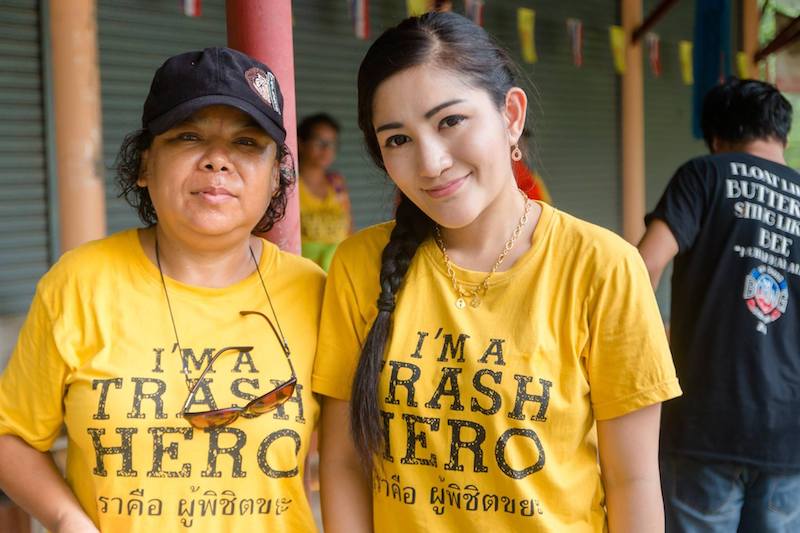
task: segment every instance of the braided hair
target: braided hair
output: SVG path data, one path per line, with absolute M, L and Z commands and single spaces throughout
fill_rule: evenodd
M 385 170 L 373 123 L 373 102 L 378 86 L 392 75 L 414 66 L 427 65 L 456 73 L 469 85 L 486 91 L 499 110 L 503 106 L 507 92 L 515 85 L 515 67 L 507 52 L 495 42 L 483 29 L 458 14 L 433 12 L 417 17 L 409 18 L 385 32 L 372 44 L 360 66 L 358 76 L 358 122 L 364 136 L 368 153 L 379 168 Z M 377 302 L 378 314 L 366 338 L 353 382 L 351 401 L 351 429 L 355 445 L 367 471 L 372 472 L 375 467 L 375 456 L 383 452 L 385 444 L 383 421 L 379 409 L 378 385 L 398 292 L 420 244 L 431 235 L 435 223 L 406 197 L 402 196 L 396 212 L 396 224 L 383 251 L 380 273 L 380 292 Z

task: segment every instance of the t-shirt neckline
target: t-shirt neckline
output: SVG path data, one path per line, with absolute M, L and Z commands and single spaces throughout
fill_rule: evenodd
M 254 271 L 245 278 L 225 287 L 204 287 L 185 283 L 165 275 L 164 280 L 171 292 L 185 293 L 210 297 L 230 297 L 232 293 L 259 283 L 258 272 Z M 126 231 L 129 242 L 129 247 L 133 254 L 136 263 L 144 273 L 149 281 L 160 286 L 161 282 L 159 270 L 156 264 L 151 261 L 144 251 L 139 235 L 139 230 L 145 228 L 132 228 Z M 267 284 L 269 275 L 277 257 L 278 251 L 275 245 L 262 238 L 262 249 L 259 259 L 258 267 Z
M 504 283 L 513 278 L 516 274 L 530 265 L 538 255 L 544 241 L 550 234 L 552 227 L 552 221 L 557 210 L 549 204 L 540 201 L 534 200 L 541 207 L 541 212 L 530 241 L 531 245 L 529 249 L 507 270 L 495 272 L 490 281 L 490 285 L 496 285 Z M 439 272 L 449 277 L 443 260 L 441 251 L 433 238 L 429 237 L 420 247 L 423 256 Z M 489 272 L 471 270 L 463 268 L 454 263 L 451 263 L 454 272 L 460 284 L 470 287 L 474 287 L 481 283 Z

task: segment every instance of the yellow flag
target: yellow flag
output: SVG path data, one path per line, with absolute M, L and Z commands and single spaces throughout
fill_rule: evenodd
M 430 10 L 429 0 L 406 0 L 407 10 L 408 16 L 418 16 L 424 14 Z
M 614 63 L 615 71 L 619 74 L 624 74 L 626 69 L 626 59 L 625 55 L 626 51 L 626 34 L 624 30 L 621 26 L 613 25 L 609 27 L 609 36 L 611 49 Z
M 535 47 L 535 11 L 528 8 L 518 8 L 517 12 L 518 26 L 518 31 L 521 48 L 521 53 L 523 60 L 527 63 L 535 63 L 538 59 Z
M 750 71 L 750 62 L 746 53 L 741 51 L 736 54 L 736 60 L 738 76 L 741 79 L 747 79 L 752 77 Z
M 693 76 L 693 43 L 690 41 L 679 41 L 679 50 L 682 78 L 684 85 L 693 85 L 694 81 Z

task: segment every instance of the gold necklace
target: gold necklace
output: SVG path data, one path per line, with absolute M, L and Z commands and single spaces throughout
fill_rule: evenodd
M 496 272 L 513 247 L 527 221 L 532 203 L 526 195 L 522 193 L 525 198 L 525 205 L 524 212 L 512 233 L 511 237 L 506 241 L 504 248 L 500 254 L 491 270 L 479 285 L 474 289 L 468 289 L 462 286 L 457 279 L 445 245 L 441 235 L 441 231 L 438 225 L 434 225 L 434 234 L 435 240 L 442 253 L 444 262 L 447 272 L 451 279 L 457 298 L 455 301 L 455 305 L 458 309 L 462 309 L 466 307 L 465 297 L 470 298 L 470 305 L 474 308 L 480 307 L 481 301 L 481 295 L 485 295 L 488 289 L 488 285 L 489 281 Z

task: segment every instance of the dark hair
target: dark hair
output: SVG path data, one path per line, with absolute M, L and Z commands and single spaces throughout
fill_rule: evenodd
M 509 55 L 481 28 L 462 16 L 444 11 L 410 18 L 383 33 L 371 46 L 361 64 L 358 75 L 358 124 L 364 135 L 368 152 L 376 165 L 385 170 L 373 124 L 373 102 L 376 90 L 387 78 L 408 68 L 424 64 L 454 72 L 472 87 L 485 90 L 499 109 L 504 105 L 506 94 L 515 84 L 515 67 Z M 351 401 L 351 428 L 355 444 L 367 470 L 372 471 L 375 466 L 375 455 L 382 453 L 384 444 L 383 423 L 378 405 L 378 382 L 397 294 L 418 247 L 431 233 L 435 223 L 406 197 L 402 196 L 396 214 L 396 224 L 383 251 L 380 275 L 380 294 L 377 301 L 378 313 L 365 341 L 354 379 Z
M 326 125 L 334 129 L 337 134 L 340 132 L 340 125 L 333 117 L 325 113 L 317 113 L 306 117 L 301 121 L 297 129 L 297 134 L 298 140 L 305 141 L 310 138 L 314 129 L 315 128 L 320 125 Z
M 120 188 L 119 197 L 123 197 L 136 211 L 140 220 L 150 227 L 159 221 L 147 187 L 140 187 L 137 182 L 141 174 L 142 153 L 152 145 L 154 136 L 148 129 L 141 129 L 128 134 L 123 140 L 115 162 L 117 183 Z M 278 190 L 273 196 L 263 216 L 252 230 L 259 233 L 268 231 L 284 216 L 287 200 L 287 191 L 293 184 L 295 180 L 295 174 L 292 156 L 287 145 L 281 144 L 278 151 L 280 174 Z
M 784 96 L 772 85 L 756 80 L 731 78 L 713 88 L 704 97 L 701 119 L 701 127 L 705 141 L 709 149 L 713 149 L 712 142 L 714 138 L 728 142 L 737 143 L 772 138 L 786 144 L 792 120 L 792 106 Z

